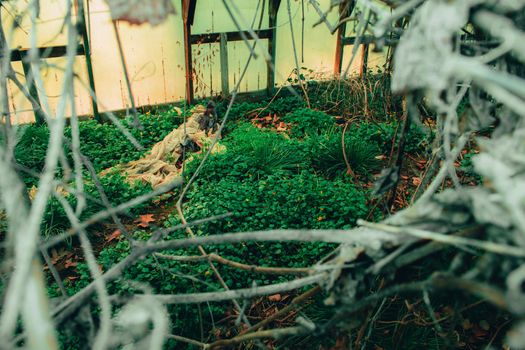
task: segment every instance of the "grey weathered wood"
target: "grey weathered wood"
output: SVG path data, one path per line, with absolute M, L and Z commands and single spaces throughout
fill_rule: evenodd
M 221 79 L 221 84 L 222 94 L 225 96 L 229 95 L 229 82 L 228 59 L 228 47 L 227 45 L 228 41 L 226 33 L 220 33 L 220 57 Z

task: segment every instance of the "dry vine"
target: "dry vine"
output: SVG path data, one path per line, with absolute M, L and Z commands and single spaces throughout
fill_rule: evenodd
M 1 346 L 7 348 L 26 347 L 44 349 L 58 349 L 56 329 L 64 323 L 82 316 L 82 306 L 95 299 L 101 309 L 97 326 L 87 325 L 85 332 L 93 335 L 91 346 L 96 349 L 115 348 L 135 341 L 136 348 L 161 349 L 168 338 L 207 348 L 212 348 L 268 338 L 279 338 L 314 332 L 319 335 L 333 327 L 344 326 L 356 311 L 379 304 L 390 295 L 409 292 L 423 293 L 426 305 L 431 309 L 431 292 L 442 289 L 459 290 L 486 300 L 514 316 L 513 331 L 508 334 L 508 345 L 519 348 L 525 346 L 525 263 L 525 125 L 525 53 L 523 47 L 525 36 L 524 0 L 466 0 L 358 1 L 351 16 L 359 19 L 357 44 L 366 33 L 373 32 L 379 47 L 394 36 L 400 40 L 394 51 L 392 90 L 407 95 L 409 105 L 424 100 L 438 115 L 438 148 L 434 150 L 441 167 L 422 195 L 409 207 L 380 223 L 360 222 L 361 227 L 350 230 L 281 230 L 205 236 L 195 236 L 183 213 L 183 199 L 218 141 L 248 66 L 248 61 L 233 93 L 227 112 L 200 166 L 182 190 L 177 206 L 183 225 L 158 231 L 145 244 L 129 241 L 133 249 L 128 256 L 105 272 L 99 271 L 86 227 L 109 217 L 119 225 L 118 214 L 127 208 L 182 185 L 180 180 L 114 208 L 101 196 L 107 208 L 86 221 L 79 220 L 85 205 L 81 172 L 91 164 L 80 152 L 76 113 L 72 112 L 73 143 L 65 143 L 66 106 L 74 106 L 73 82 L 76 77 L 73 70 L 77 33 L 72 0 L 67 0 L 68 12 L 64 19 L 64 29 L 67 33 L 67 59 L 59 106 L 52 114 L 45 97 L 41 106 L 36 106 L 27 89 L 17 82 L 11 63 L 10 39 L 1 34 L 0 105 L 4 140 L 0 147 L 0 209 L 9 223 L 2 253 L 2 283 L 6 285 L 2 300 L 0 323 Z M 313 286 L 310 291 L 296 298 L 291 305 L 233 338 L 209 344 L 179 336 L 169 325 L 168 304 L 195 303 L 232 300 L 243 323 L 250 324 L 240 303 L 245 299 L 306 287 Z M 225 290 L 209 293 L 158 295 L 148 291 L 130 296 L 109 295 L 106 284 L 119 278 L 126 269 L 150 254 L 167 259 L 208 261 Z M 10 123 L 7 88 L 7 80 L 14 81 L 43 114 L 51 133 L 44 167 L 35 197 L 30 202 L 13 160 L 17 126 Z M 336 243 L 340 245 L 331 258 L 297 269 L 252 266 L 207 253 L 204 247 L 211 244 L 236 244 L 248 241 L 306 241 Z M 41 256 L 49 263 L 47 249 L 74 235 L 78 235 L 93 281 L 76 294 L 53 306 L 46 293 Z M 326 324 L 315 324 L 297 317 L 295 326 L 278 329 L 264 329 L 274 318 L 289 311 L 321 289 L 329 294 L 327 302 L 339 305 L 338 312 Z M 448 270 L 437 272 L 425 280 L 396 284 L 394 277 L 397 270 L 445 248 L 454 247 L 455 257 Z M 305 275 L 289 282 L 230 290 L 215 267 L 214 262 L 254 272 Z M 480 186 L 464 188 L 458 180 L 454 163 L 469 139 L 491 126 L 491 138 L 477 139 L 483 151 L 473 159 L 476 169 L 486 182 Z M 40 225 L 47 202 L 52 197 L 58 198 L 68 216 L 71 229 L 47 241 L 41 236 Z M 272 60 L 261 46 L 253 25 L 249 26 L 232 1 L 222 1 L 252 54 Z M 37 85 L 43 86 L 40 68 L 43 64 L 36 46 L 39 1 L 31 0 L 24 15 L 34 19 L 30 35 L 33 43 L 28 55 Z M 111 2 L 125 18 L 156 23 L 168 14 L 154 11 L 166 2 L 140 1 L 151 6 L 146 17 L 132 12 L 143 8 L 126 7 L 125 2 Z M 180 247 L 199 247 L 201 256 L 169 256 L 160 252 Z M 332 25 L 317 3 L 311 2 L 331 32 L 351 18 L 340 18 Z M 160 240 L 168 231 L 183 228 L 189 233 L 189 239 Z M 371 281 L 379 275 L 388 281 L 388 287 L 370 295 Z M 77 200 L 75 209 L 62 196 L 58 185 L 69 186 Z M 461 270 L 454 266 L 455 261 L 471 255 L 482 257 Z M 75 176 L 67 178 L 57 177 L 58 165 L 71 170 Z M 121 128 L 135 145 L 141 146 L 112 114 L 109 118 Z M 457 106 L 466 99 L 469 111 L 458 117 Z M 63 154 L 64 145 L 73 151 L 72 167 Z M 437 193 L 445 179 L 451 180 L 453 188 Z M 407 108 L 411 118 L 418 122 L 417 108 L 413 105 Z M 504 283 L 494 284 L 494 276 L 506 276 Z M 116 315 L 111 311 L 115 305 L 121 309 Z M 470 34 L 461 37 L 462 29 Z M 90 171 L 95 181 L 98 175 Z M 247 27 L 249 38 L 243 31 Z

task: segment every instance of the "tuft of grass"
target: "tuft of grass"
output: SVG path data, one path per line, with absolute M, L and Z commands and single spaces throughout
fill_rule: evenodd
M 274 174 L 288 174 L 297 173 L 306 166 L 305 152 L 299 141 L 286 139 L 283 135 L 277 134 L 271 131 L 258 129 L 248 123 L 240 123 L 222 142 L 226 149 L 224 153 L 216 154 L 205 163 L 200 178 L 208 180 L 219 180 L 225 177 L 247 178 L 257 179 L 262 176 Z M 199 163 L 194 161 L 188 164 L 188 173 L 191 174 Z
M 318 171 L 329 177 L 333 178 L 346 173 L 348 168 L 345 159 L 345 155 L 343 151 L 342 132 L 326 133 L 316 138 L 312 138 L 310 142 L 314 143 L 312 158 L 312 166 Z M 382 153 L 377 145 L 345 134 L 345 151 L 348 162 L 353 172 L 358 175 L 367 176 L 381 169 L 381 165 L 380 159 L 375 158 Z

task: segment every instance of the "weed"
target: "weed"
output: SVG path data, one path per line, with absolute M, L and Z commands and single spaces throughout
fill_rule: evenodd
M 345 135 L 345 148 L 343 153 L 342 132 L 337 132 L 333 133 L 329 133 L 313 138 L 309 141 L 313 143 L 312 166 L 320 172 L 332 178 L 345 174 L 348 169 L 345 159 L 345 154 L 352 171 L 357 174 L 367 176 L 374 172 L 377 172 L 381 168 L 381 163 L 377 158 L 380 154 L 380 148 L 375 144 L 349 135 Z
M 319 135 L 334 125 L 334 119 L 330 116 L 323 112 L 313 110 L 306 108 L 293 111 L 282 118 L 283 121 L 292 124 L 290 136 L 301 138 L 307 136 Z

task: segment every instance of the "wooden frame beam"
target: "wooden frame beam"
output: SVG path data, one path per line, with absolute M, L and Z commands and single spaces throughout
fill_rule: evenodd
M 219 43 L 221 39 L 221 35 L 226 35 L 227 41 L 243 41 L 241 32 L 237 31 L 233 31 L 231 32 L 221 32 L 202 34 L 192 34 L 190 37 L 190 44 L 196 44 Z M 272 35 L 272 30 L 266 29 L 267 30 L 254 31 L 260 39 L 269 39 Z M 250 38 L 249 32 L 245 31 L 243 33 L 246 37 Z
M 229 93 L 228 79 L 227 44 L 228 41 L 239 41 L 243 40 L 243 36 L 250 37 L 249 31 L 242 31 L 220 32 L 201 34 L 192 34 L 191 29 L 195 16 L 195 12 L 197 0 L 181 0 L 184 32 L 185 65 L 186 73 L 186 100 L 189 105 L 194 101 L 194 84 L 193 73 L 192 50 L 192 45 L 219 43 L 221 50 L 221 83 L 222 93 L 225 95 Z M 276 26 L 277 12 L 280 6 L 281 0 L 269 0 L 269 29 L 257 30 L 255 32 L 260 39 L 269 39 L 268 48 L 271 58 L 271 62 L 267 64 L 267 91 L 270 93 L 274 86 L 275 76 L 272 67 L 275 67 L 275 48 Z
M 338 77 L 341 73 L 342 66 L 342 62 L 344 47 L 343 41 L 345 36 L 346 30 L 346 21 L 338 27 L 336 37 L 335 59 L 334 66 L 334 76 Z M 341 18 L 345 17 L 346 12 L 344 10 L 344 5 L 342 2 L 339 7 L 339 17 Z
M 97 121 L 101 121 L 96 98 L 96 94 L 89 39 L 86 27 L 84 5 L 84 0 L 76 0 L 73 4 L 77 13 L 77 28 L 81 41 L 76 46 L 76 56 L 85 56 L 87 69 L 89 84 L 91 90 L 90 95 L 94 116 Z M 38 93 L 34 82 L 31 64 L 27 61 L 28 49 L 16 49 L 11 51 L 10 62 L 22 62 L 27 87 L 32 97 L 40 104 Z M 54 46 L 37 48 L 39 58 L 44 59 L 55 58 L 67 56 L 67 46 Z M 36 123 L 41 124 L 45 121 L 41 111 L 35 111 L 35 119 Z
M 67 46 L 53 46 L 51 47 L 46 47 L 38 48 L 39 56 L 41 59 L 52 58 L 63 57 L 67 55 Z M 11 62 L 17 62 L 24 61 L 28 53 L 29 49 L 15 49 L 11 51 Z M 77 51 L 77 55 L 85 55 L 84 48 L 78 43 Z M 4 56 L 0 54 L 0 57 Z
M 268 52 L 271 58 L 271 61 L 267 63 L 267 92 L 269 96 L 272 92 L 275 86 L 275 74 L 276 48 L 277 26 L 277 16 L 281 2 L 281 0 L 269 0 L 268 12 L 269 16 L 268 43 Z
M 361 44 L 370 45 L 368 44 L 374 43 L 377 39 L 374 37 L 370 35 L 365 35 L 361 37 Z M 342 40 L 342 45 L 345 46 L 350 45 L 354 45 L 356 41 L 356 37 L 344 37 Z M 399 41 L 398 39 L 392 38 L 394 39 L 386 38 L 384 44 L 386 46 L 396 46 Z
M 91 47 L 89 37 L 87 30 L 84 7 L 84 0 L 76 0 L 77 10 L 78 12 L 77 17 L 77 21 L 78 31 L 82 39 L 82 46 L 86 62 L 89 84 L 92 94 L 90 92 L 90 98 L 92 106 L 94 118 L 101 123 L 102 119 L 98 109 L 98 104 L 96 98 L 96 91 L 94 78 L 93 67 L 91 57 Z
M 32 69 L 31 64 L 25 60 L 21 60 L 25 78 L 26 78 L 26 84 L 29 93 L 32 98 L 37 102 L 40 107 L 41 105 Z M 35 122 L 37 125 L 41 125 L 45 124 L 45 117 L 41 110 L 37 109 L 34 112 Z
M 196 1 L 198 0 L 181 0 L 183 22 L 184 38 L 185 62 L 186 78 L 186 100 L 189 106 L 193 102 L 194 98 L 193 85 L 193 69 L 192 58 L 191 27 L 193 23 L 195 15 Z
M 344 41 L 346 33 L 347 22 L 343 22 L 338 28 L 337 30 L 335 55 L 334 70 L 334 75 L 338 77 L 341 73 L 343 56 L 344 52 Z M 339 6 L 339 18 L 341 19 L 347 17 L 352 13 L 355 6 L 355 0 L 352 0 L 347 2 L 341 2 Z
M 228 49 L 228 41 L 226 33 L 221 33 L 220 38 L 220 56 L 221 78 L 221 90 L 223 96 L 229 96 L 229 84 Z
M 369 44 L 363 44 L 362 47 L 362 52 L 360 70 L 360 75 L 361 77 L 365 77 L 367 73 L 368 65 L 369 48 Z

